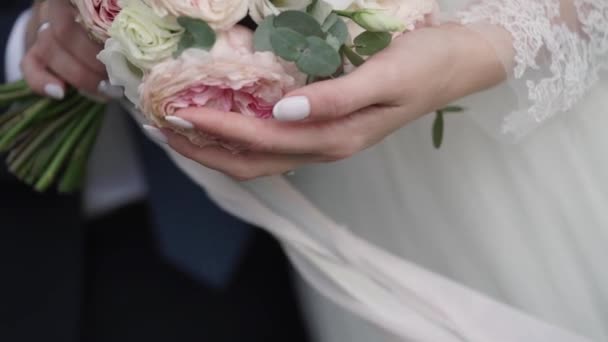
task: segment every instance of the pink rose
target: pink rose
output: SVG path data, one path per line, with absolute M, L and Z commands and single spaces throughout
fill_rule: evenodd
M 104 42 L 108 37 L 108 31 L 114 20 L 121 10 L 121 6 L 119 4 L 119 0 L 72 0 L 72 2 L 76 7 L 79 13 L 78 19 L 89 31 L 94 38 L 102 42 Z
M 144 79 L 140 89 L 141 108 L 145 115 L 159 127 L 168 126 L 162 117 L 173 114 L 181 109 L 194 107 L 203 108 L 211 108 L 222 111 L 230 111 L 264 119 L 272 117 L 272 108 L 286 93 L 305 84 L 305 78 L 293 65 L 282 62 L 270 52 L 253 52 L 253 35 L 250 30 L 238 25 L 229 30 L 218 34 L 218 40 L 211 51 L 196 49 L 185 50 L 178 59 L 171 59 L 154 66 Z M 206 142 L 199 136 L 190 135 L 191 140 L 200 145 Z

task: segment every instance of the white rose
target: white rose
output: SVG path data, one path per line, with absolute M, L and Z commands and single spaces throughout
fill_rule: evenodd
M 358 25 L 367 30 L 373 32 L 401 32 L 406 29 L 406 25 L 403 20 L 388 14 L 388 10 L 370 9 L 356 11 L 352 18 Z
M 215 30 L 228 30 L 248 15 L 247 14 L 250 0 L 143 0 L 161 16 L 169 15 L 180 16 L 186 16 L 197 19 L 201 19 L 211 26 Z
M 125 55 L 131 63 L 144 71 L 146 71 L 156 64 L 170 57 L 176 49 L 185 30 L 179 25 L 174 17 L 160 17 L 148 6 L 138 0 L 123 1 L 124 6 L 121 12 L 115 19 L 109 31 L 110 36 L 121 44 Z
M 417 22 L 423 22 L 427 16 L 433 15 L 438 10 L 438 6 L 436 0 L 354 0 L 348 10 L 352 11 L 366 9 L 377 9 L 386 10 L 386 13 L 395 18 L 402 20 L 403 24 L 409 29 L 414 29 Z
M 358 0 L 323 0 L 328 4 L 335 10 L 343 10 L 347 9 L 353 5 Z
M 303 10 L 312 3 L 312 0 L 250 0 L 249 5 L 249 14 L 254 21 L 259 24 L 267 17 L 271 15 L 277 15 L 284 11 L 291 10 Z M 354 0 L 348 0 L 352 2 Z
M 108 74 L 109 80 L 112 85 L 123 87 L 125 96 L 135 105 L 139 107 L 139 87 L 142 82 L 142 74 L 127 60 L 121 43 L 114 39 L 111 38 L 106 41 L 104 49 L 99 53 L 97 57 L 105 66 Z

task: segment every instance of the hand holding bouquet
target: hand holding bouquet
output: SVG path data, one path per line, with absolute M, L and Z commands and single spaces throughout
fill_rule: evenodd
M 78 21 L 86 27 L 92 37 L 105 45 L 98 58 L 105 65 L 111 85 L 123 87 L 125 96 L 157 127 L 170 129 L 183 135 L 200 147 L 215 145 L 234 151 L 247 148 L 220 136 L 174 124 L 175 113 L 186 108 L 204 108 L 221 112 L 230 112 L 260 119 L 273 119 L 273 107 L 286 95 L 310 83 L 341 77 L 364 63 L 367 59 L 389 46 L 394 38 L 418 27 L 433 25 L 437 9 L 434 0 L 286 0 L 279 5 L 269 0 L 72 0 L 79 14 Z M 20 155 L 33 137 L 38 137 L 38 124 L 27 124 L 28 134 L 12 134 L 3 147 L 12 151 L 13 158 Z M 45 158 L 38 158 L 40 149 L 35 144 L 27 157 L 28 169 L 46 169 Z M 87 125 L 70 139 L 76 142 L 95 136 L 96 126 L 87 121 Z M 71 168 L 70 158 L 63 158 L 54 164 L 54 176 Z M 61 121 L 47 136 L 65 143 L 67 134 L 55 128 L 67 126 Z M 248 15 L 259 25 L 255 32 L 237 24 Z M 14 128 L 21 119 L 13 114 L 12 119 L 5 115 L 4 131 Z M 69 114 L 63 109 L 57 116 L 45 115 L 48 125 Z M 75 153 L 77 143 L 64 145 L 64 155 Z M 55 181 L 53 176 L 37 189 L 44 190 Z M 12 113 L 23 112 L 21 107 L 13 104 Z M 19 98 L 19 103 L 29 103 L 27 98 Z M 28 88 L 22 83 L 10 87 L 21 85 L 26 93 Z M 73 95 L 76 102 L 81 101 L 81 96 Z M 8 96 L 6 101 L 13 102 L 16 98 Z M 29 177 L 37 180 L 40 172 Z M 30 137 L 24 145 L 23 135 Z M 42 113 L 55 111 L 44 109 Z M 83 113 L 79 106 L 76 112 Z
M 105 48 L 98 57 L 106 65 L 111 84 L 124 86 L 126 95 L 156 127 L 176 128 L 166 118 L 185 108 L 205 108 L 237 113 L 262 119 L 272 119 L 273 106 L 286 94 L 308 83 L 330 78 L 339 77 L 389 45 L 393 37 L 430 21 L 436 7 L 433 1 L 416 1 L 410 4 L 406 1 L 339 1 L 307 0 L 283 2 L 280 7 L 268 0 L 185 1 L 153 0 L 129 0 L 120 2 L 121 9 L 106 33 Z M 183 129 L 179 132 L 188 136 L 191 141 L 202 147 L 211 144 L 219 144 L 230 149 L 239 149 L 236 145 L 197 131 Z M 249 14 L 259 27 L 253 32 L 238 23 Z M 94 18 L 83 18 L 82 22 L 102 21 L 92 27 L 103 27 L 103 16 L 95 14 Z

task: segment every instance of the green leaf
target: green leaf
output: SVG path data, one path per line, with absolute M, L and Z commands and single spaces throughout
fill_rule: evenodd
M 371 56 L 387 47 L 391 43 L 392 37 L 391 33 L 381 32 L 374 32 L 366 31 L 361 34 L 354 39 L 355 49 L 358 54 L 366 56 Z
M 339 18 L 339 16 L 334 13 L 331 13 L 322 23 L 322 29 L 324 32 L 328 32 L 331 27 L 336 23 Z
M 342 43 L 334 36 L 330 34 L 328 34 L 325 40 L 325 41 L 337 51 L 339 51 L 342 45 Z
M 352 19 L 356 12 L 355 11 L 339 10 L 333 10 L 333 14 L 334 13 L 342 17 L 346 17 L 347 18 Z
M 442 112 L 449 113 L 459 113 L 464 111 L 464 108 L 459 106 L 448 106 L 446 107 L 441 109 Z
M 314 18 L 320 23 L 324 23 L 326 20 L 332 13 L 333 7 L 326 2 L 322 0 L 314 0 L 312 4 L 307 7 L 307 13 L 311 15 Z
M 184 51 L 194 46 L 194 37 L 190 34 L 186 32 L 187 33 L 184 33 L 180 40 L 176 51 L 174 51 L 173 56 L 174 58 L 178 58 L 183 52 Z
M 271 33 L 275 30 L 274 23 L 275 16 L 268 16 L 257 28 L 254 34 L 253 41 L 255 51 L 273 51 L 272 45 L 270 39 Z
M 438 149 L 442 146 L 444 134 L 444 113 L 440 110 L 436 112 L 435 122 L 434 120 L 432 132 L 433 144 L 436 149 Z
M 348 40 L 349 36 L 349 31 L 347 26 L 343 19 L 336 15 L 332 13 L 332 15 L 327 19 L 330 21 L 331 25 L 328 26 L 326 32 L 330 35 L 334 36 L 340 43 L 340 45 L 344 44 Z
M 351 49 L 351 48 L 345 45 L 341 47 L 341 51 L 352 64 L 356 67 L 357 67 L 365 63 L 365 60 Z
M 270 39 L 273 50 L 277 55 L 288 61 L 297 61 L 301 56 L 303 51 L 308 47 L 308 43 L 305 37 L 297 32 L 285 27 L 279 27 L 271 32 Z
M 325 33 L 322 31 L 320 23 L 313 17 L 311 15 L 301 11 L 290 10 L 283 12 L 274 19 L 274 26 L 278 28 L 282 27 L 289 28 L 305 37 L 314 36 L 321 38 L 325 38 Z
M 308 46 L 302 53 L 296 64 L 301 71 L 309 75 L 320 77 L 327 77 L 332 75 L 338 70 L 342 63 L 340 55 L 334 48 L 319 37 L 307 37 Z
M 206 50 L 210 50 L 216 42 L 216 35 L 213 29 L 205 22 L 199 19 L 182 16 L 177 18 L 178 23 L 185 29 L 185 31 L 179 43 L 177 51 L 173 55 L 178 56 L 185 50 L 191 48 L 196 48 Z

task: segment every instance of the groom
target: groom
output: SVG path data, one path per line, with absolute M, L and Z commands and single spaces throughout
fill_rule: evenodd
M 0 170 L 0 278 L 0 341 L 177 341 L 306 341 L 290 285 L 285 258 L 277 244 L 265 234 L 225 214 L 210 201 L 202 190 L 179 171 L 160 150 L 139 133 L 120 121 L 109 124 L 111 135 L 101 136 L 97 151 L 97 165 L 97 191 L 85 191 L 87 202 L 106 209 L 94 216 L 82 217 L 78 213 L 82 204 L 79 197 L 35 194 L 4 172 Z M 130 181 L 137 182 L 138 176 L 147 181 L 139 186 L 141 196 L 131 196 L 129 201 L 110 199 L 99 194 L 112 194 L 118 188 L 116 174 L 125 174 L 117 148 L 109 143 L 122 131 L 133 146 L 135 158 L 141 162 L 130 170 L 136 175 Z M 19 1 L 3 1 L 0 8 L 0 40 L 3 44 L 23 6 Z

